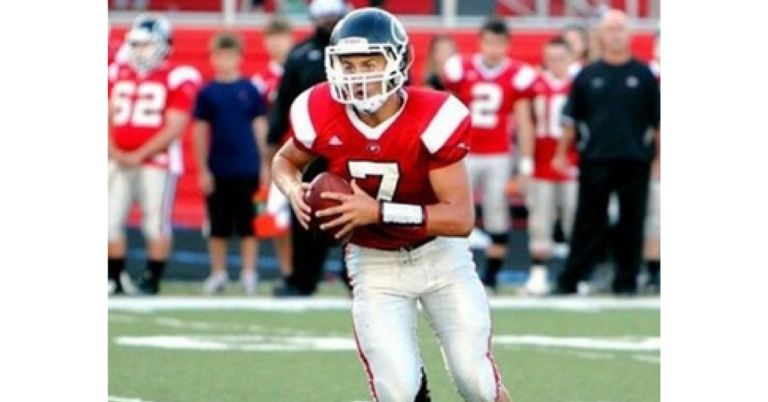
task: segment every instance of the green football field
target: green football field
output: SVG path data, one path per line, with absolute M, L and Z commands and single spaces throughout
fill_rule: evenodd
M 108 402 L 351 402 L 372 400 L 352 336 L 347 299 L 342 296 L 283 301 L 260 298 L 164 296 L 153 299 L 114 298 L 109 300 Z M 660 298 L 616 299 L 612 298 L 530 299 L 511 296 L 492 297 L 494 328 L 494 353 L 506 385 L 516 402 L 651 402 L 660 400 Z M 461 402 L 443 366 L 439 349 L 423 317 L 420 326 L 420 343 L 434 402 Z

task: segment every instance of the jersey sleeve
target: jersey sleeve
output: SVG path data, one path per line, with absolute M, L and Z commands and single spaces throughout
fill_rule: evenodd
M 196 69 L 186 66 L 178 67 L 170 72 L 168 76 L 168 99 L 166 104 L 168 109 L 176 109 L 187 112 L 192 110 L 197 92 L 202 80 L 200 74 Z
M 470 120 L 468 108 L 451 95 L 443 104 L 421 136 L 423 143 L 430 155 L 429 162 L 429 169 L 433 170 L 453 164 L 464 158 L 469 153 L 469 134 Z
M 262 90 L 261 91 L 257 85 L 253 85 L 253 91 L 255 96 L 253 102 L 251 109 L 251 117 L 254 118 L 265 116 L 266 112 L 265 95 Z
M 537 77 L 535 70 L 527 64 L 523 64 L 512 77 L 511 84 L 517 95 L 517 99 L 528 97 L 528 94 L 532 91 L 533 85 Z
M 210 102 L 208 98 L 208 92 L 205 88 L 201 90 L 196 98 L 193 111 L 193 117 L 198 120 L 202 120 L 204 121 L 211 122 L 213 118 L 213 111 Z
M 457 92 L 464 77 L 464 68 L 462 59 L 460 55 L 454 55 L 449 58 L 442 67 L 440 74 L 440 78 L 447 89 L 452 92 Z
M 289 113 L 289 131 L 293 142 L 296 147 L 306 152 L 314 153 L 313 148 L 316 141 L 317 135 L 314 124 L 311 119 L 310 110 L 310 97 L 313 87 L 300 94 L 292 104 Z
M 111 97 L 112 90 L 115 83 L 119 74 L 119 66 L 117 63 L 113 63 L 108 66 L 108 98 Z

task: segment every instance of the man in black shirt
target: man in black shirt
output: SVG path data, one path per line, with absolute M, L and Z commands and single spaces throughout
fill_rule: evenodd
M 571 241 L 571 251 L 564 270 L 558 278 L 558 293 L 576 293 L 578 281 L 587 280 L 607 238 L 607 210 L 611 193 L 616 192 L 619 200 L 620 214 L 614 245 L 616 272 L 612 287 L 615 294 L 635 295 L 637 287 L 636 279 L 641 263 L 644 224 L 651 162 L 658 157 L 654 144 L 658 141 L 660 124 L 660 95 L 658 83 L 648 67 L 633 57 L 630 51 L 630 35 L 626 14 L 613 10 L 604 15 L 598 31 L 602 49 L 601 59 L 583 69 L 574 81 L 564 113 L 566 129 L 552 163 L 556 169 L 564 170 L 567 166 L 566 151 L 578 137 L 580 156 L 579 196 L 577 213 Z
M 294 99 L 307 89 L 326 80 L 324 61 L 324 49 L 329 44 L 331 33 L 335 25 L 348 12 L 346 3 L 342 0 L 313 0 L 309 7 L 309 13 L 316 27 L 314 34 L 294 47 L 288 55 L 284 67 L 284 73 L 279 86 L 276 99 L 269 115 L 269 127 L 267 142 L 273 151 L 284 141 L 289 129 L 289 111 Z M 307 296 L 314 293 L 321 278 L 323 266 L 329 246 L 313 238 L 311 234 L 302 228 L 293 215 L 291 228 L 293 272 L 284 279 L 286 285 L 275 289 L 275 296 Z M 327 161 L 319 159 L 306 168 L 302 181 L 310 181 L 316 176 L 327 169 Z

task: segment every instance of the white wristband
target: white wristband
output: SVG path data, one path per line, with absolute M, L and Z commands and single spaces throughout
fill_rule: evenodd
M 419 226 L 424 223 L 424 211 L 421 205 L 395 203 L 391 202 L 381 202 L 380 206 L 381 210 L 381 222 L 385 224 L 400 225 Z
M 525 157 L 520 160 L 518 167 L 518 170 L 521 175 L 525 176 L 529 176 L 533 173 L 534 169 L 534 166 L 533 159 L 529 157 Z

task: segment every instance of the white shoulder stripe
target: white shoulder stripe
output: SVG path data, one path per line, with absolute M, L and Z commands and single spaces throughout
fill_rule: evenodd
M 118 63 L 113 63 L 109 65 L 108 70 L 108 78 L 109 82 L 113 82 L 117 80 L 119 70 L 119 66 Z
M 168 77 L 168 87 L 172 90 L 176 89 L 184 83 L 190 81 L 198 85 L 202 80 L 200 73 L 196 69 L 192 67 L 186 66 L 182 66 L 176 68 L 171 71 Z
M 463 78 L 463 70 L 462 59 L 460 55 L 454 55 L 448 59 L 445 63 L 443 67 L 443 74 L 448 81 L 453 83 L 458 82 Z
M 445 144 L 464 119 L 468 116 L 469 112 L 466 106 L 453 96 L 449 96 L 422 135 L 421 138 L 430 153 L 435 154 Z
M 524 65 L 524 66 L 520 68 L 513 78 L 513 85 L 516 90 L 521 91 L 528 89 L 532 85 L 535 80 L 536 76 L 535 70 L 528 65 Z
M 309 98 L 312 88 L 310 88 L 297 97 L 293 103 L 290 110 L 290 121 L 293 128 L 295 138 L 301 142 L 306 148 L 311 149 L 316 138 L 316 133 L 310 117 L 309 106 Z

